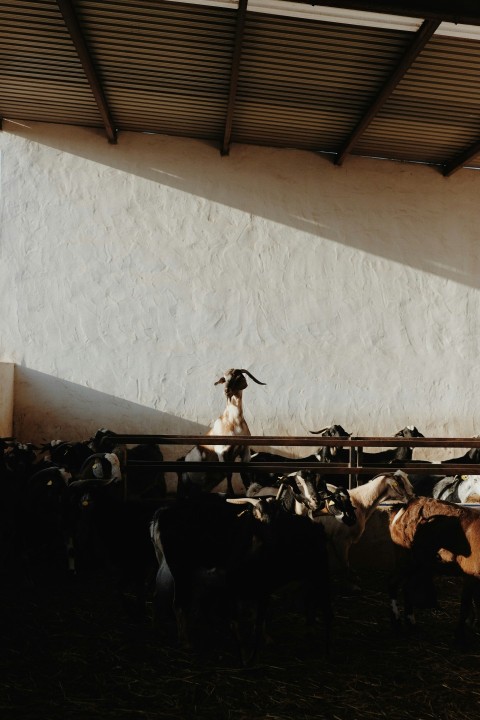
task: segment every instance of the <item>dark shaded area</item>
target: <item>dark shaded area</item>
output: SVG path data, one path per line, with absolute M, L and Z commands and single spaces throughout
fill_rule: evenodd
M 453 647 L 453 629 L 457 618 L 461 578 L 439 577 L 436 582 L 441 610 L 419 612 L 417 631 L 395 634 L 389 624 L 386 573 L 364 571 L 361 576 L 364 591 L 361 596 L 342 596 L 337 588 L 333 596 L 336 613 L 333 657 L 326 660 L 321 647 L 322 628 L 307 639 L 303 619 L 292 610 L 288 595 L 276 597 L 271 632 L 275 642 L 265 647 L 256 668 L 241 669 L 225 626 L 212 624 L 195 634 L 196 649 L 191 655 L 175 648 L 173 627 L 166 621 L 154 631 L 150 623 L 127 624 L 107 578 L 100 573 L 32 589 L 1 591 L 0 715 L 3 720 L 73 719 L 180 718 L 275 720 L 318 718 L 349 720 L 386 717 L 397 720 L 477 718 L 480 707 L 480 646 L 475 635 L 470 652 L 460 653 Z

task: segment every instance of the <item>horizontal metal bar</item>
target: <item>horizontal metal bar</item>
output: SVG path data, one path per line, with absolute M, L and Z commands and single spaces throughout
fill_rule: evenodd
M 178 435 L 164 434 L 160 435 L 130 434 L 117 434 L 113 439 L 120 443 L 131 444 L 146 444 L 151 443 L 167 445 L 252 445 L 265 446 L 358 447 L 441 447 L 452 448 L 456 447 L 467 448 L 480 447 L 480 438 L 411 438 L 382 436 L 378 437 L 352 436 L 348 438 L 315 436 L 230 436 L 184 435 Z M 112 439 L 110 435 L 103 440 L 110 443 Z
M 399 503 L 394 501 L 387 501 L 379 503 L 378 507 L 382 508 L 393 507 L 398 506 Z M 462 507 L 469 507 L 480 510 L 480 503 L 453 503 Z
M 213 472 L 218 474 L 259 471 L 288 473 L 299 469 L 312 470 L 321 474 L 350 474 L 354 475 L 391 473 L 398 469 L 402 470 L 408 474 L 445 475 L 470 474 L 468 475 L 480 474 L 480 464 L 420 464 L 412 463 L 405 467 L 400 463 L 396 465 L 389 465 L 351 466 L 345 463 L 341 464 L 313 462 L 304 462 L 300 461 L 268 463 L 258 462 L 227 462 L 223 463 L 215 462 L 154 461 L 127 461 L 127 469 L 155 467 L 160 468 L 167 472 Z

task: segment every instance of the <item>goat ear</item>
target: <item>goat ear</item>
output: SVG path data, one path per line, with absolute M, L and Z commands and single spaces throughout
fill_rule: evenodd
M 224 379 L 226 378 L 222 377 L 214 383 L 214 385 L 223 384 L 227 381 Z
M 294 472 L 281 476 L 279 480 L 279 488 L 283 485 L 293 487 L 291 486 L 296 485 L 296 477 L 298 473 L 298 471 L 294 471 Z

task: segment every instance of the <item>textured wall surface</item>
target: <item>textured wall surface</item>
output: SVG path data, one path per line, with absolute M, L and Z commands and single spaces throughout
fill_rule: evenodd
M 392 434 L 407 424 L 415 424 L 428 436 L 480 434 L 479 293 L 480 274 L 479 217 L 480 173 L 463 170 L 447 180 L 431 168 L 350 157 L 341 168 L 310 152 L 233 145 L 230 157 L 221 157 L 216 147 L 202 141 L 121 132 L 117 146 L 110 146 L 98 130 L 5 121 L 1 136 L 0 361 L 16 363 L 15 433 L 24 441 L 89 435 L 103 425 L 125 432 L 202 432 L 223 409 L 223 393 L 213 383 L 228 367 L 246 367 L 267 386 L 250 383 L 244 394 L 245 414 L 253 434 L 303 434 L 337 421 L 356 435 Z

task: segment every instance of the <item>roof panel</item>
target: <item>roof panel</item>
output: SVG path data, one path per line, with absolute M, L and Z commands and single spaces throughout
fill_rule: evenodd
M 370 155 L 375 147 L 385 146 L 389 139 L 391 157 L 398 157 L 399 139 L 415 138 L 415 143 L 410 145 L 410 160 L 444 163 L 475 143 L 480 137 L 480 86 L 478 82 L 480 75 L 480 42 L 476 40 L 465 40 L 434 36 L 421 55 L 409 70 L 356 146 L 355 152 Z
M 404 56 L 419 24 L 382 27 L 380 22 L 370 26 L 364 16 L 357 24 L 304 17 L 291 17 L 247 11 L 232 132 L 232 141 L 303 148 L 336 155 L 355 130 Z M 81 32 L 115 126 L 126 130 L 166 133 L 211 139 L 221 144 L 227 115 L 237 14 L 235 8 L 158 0 L 73 0 Z M 472 37 L 434 35 L 352 147 L 352 153 L 440 165 L 464 156 L 480 142 L 480 39 L 471 32 Z M 0 116 L 21 119 L 102 127 L 104 119 L 56 0 L 0 0 Z M 466 163 L 478 166 L 480 153 Z
M 94 62 L 100 70 L 100 76 L 114 118 L 120 128 L 180 134 L 194 137 L 219 139 L 226 116 L 232 51 L 235 31 L 235 11 L 226 9 L 168 3 L 137 3 L 133 6 L 127 2 L 98 2 L 83 0 L 77 4 L 79 15 Z
M 410 33 L 376 28 L 355 27 L 321 22 L 312 23 L 305 20 L 252 14 L 247 17 L 238 90 L 239 104 L 234 118 L 233 139 L 240 142 L 252 142 L 252 125 L 262 109 L 262 131 L 260 139 L 265 142 L 271 130 L 271 137 L 275 144 L 313 149 L 333 153 L 358 120 L 381 84 L 394 66 L 409 40 Z
M 0 116 L 83 125 L 102 126 L 101 120 L 88 83 L 56 2 L 36 2 L 25 0 L 15 0 L 15 2 L 0 2 Z M 70 104 L 67 112 L 66 102 Z

